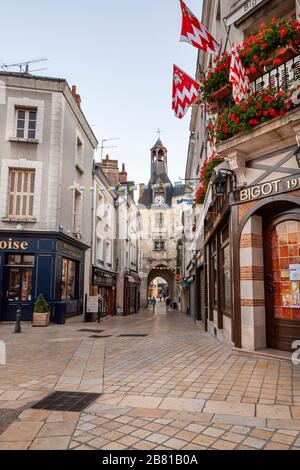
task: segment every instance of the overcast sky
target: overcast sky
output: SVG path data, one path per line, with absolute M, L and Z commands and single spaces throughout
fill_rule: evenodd
M 70 85 L 76 84 L 82 99 L 82 108 L 99 141 L 113 137 L 121 137 L 120 141 L 110 143 L 119 147 L 105 151 L 121 163 L 126 162 L 129 178 L 139 183 L 148 181 L 150 169 L 150 149 L 157 138 L 157 128 L 163 129 L 162 139 L 169 152 L 169 176 L 174 180 L 184 176 L 187 150 L 190 113 L 181 121 L 175 118 L 171 109 L 172 75 L 173 62 L 194 77 L 196 67 L 197 49 L 179 42 L 181 19 L 179 0 L 42 0 L 11 0 L 2 5 L 0 36 L 0 62 L 8 63 L 42 57 L 48 57 L 47 71 L 38 73 L 44 75 L 66 78 Z M 202 0 L 187 0 L 187 5 L 201 18 Z

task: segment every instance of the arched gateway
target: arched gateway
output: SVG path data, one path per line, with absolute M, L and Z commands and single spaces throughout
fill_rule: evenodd
M 182 204 L 178 204 L 178 200 L 182 198 L 186 188 L 182 185 L 178 186 L 172 184 L 168 176 L 168 152 L 159 138 L 151 151 L 151 173 L 149 182 L 147 186 L 141 190 L 139 201 L 139 208 L 142 220 L 141 249 L 141 261 L 140 276 L 142 280 L 141 291 L 141 304 L 144 308 L 148 305 L 149 287 L 156 278 L 161 278 L 165 280 L 169 287 L 169 292 L 172 302 L 178 302 L 175 282 L 176 274 L 177 242 L 182 237 Z

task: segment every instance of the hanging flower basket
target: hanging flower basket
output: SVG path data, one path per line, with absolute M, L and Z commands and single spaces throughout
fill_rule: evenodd
M 274 54 L 274 58 L 277 59 L 281 60 L 282 62 L 283 63 L 295 57 L 298 53 L 296 48 L 292 41 L 289 41 L 287 45 L 280 47 L 276 48 Z
M 213 92 L 212 97 L 217 101 L 219 101 L 226 97 L 231 95 L 232 93 L 232 88 L 231 84 L 226 84 L 226 85 L 217 90 L 218 91 Z

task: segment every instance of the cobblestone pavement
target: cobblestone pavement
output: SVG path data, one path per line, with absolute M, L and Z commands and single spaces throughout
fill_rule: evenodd
M 158 304 L 155 316 L 149 310 L 127 318 L 117 317 L 105 319 L 99 324 L 68 323 L 64 326 L 51 326 L 46 329 L 34 329 L 29 325 L 23 325 L 23 335 L 12 335 L 13 325 L 0 325 L 0 339 L 5 339 L 7 346 L 7 366 L 0 366 L 0 410 L 25 410 L 0 436 L 0 449 L 103 449 L 107 450 L 120 449 L 191 449 L 291 449 L 300 450 L 300 367 L 293 366 L 290 361 L 240 354 L 223 345 L 206 333 L 189 318 L 177 312 L 166 314 L 162 305 Z M 31 409 L 32 404 L 53 390 L 80 391 L 103 393 L 96 401 L 81 413 L 49 411 Z M 88 332 L 81 329 L 103 330 L 102 333 Z M 90 338 L 96 334 L 107 338 Z M 144 336 L 119 336 L 124 335 L 146 335 Z

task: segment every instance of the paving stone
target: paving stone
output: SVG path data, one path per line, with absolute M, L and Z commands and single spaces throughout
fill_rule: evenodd
M 20 441 L 16 442 L 0 442 L 0 451 L 10 451 L 23 450 L 27 450 L 31 444 L 31 441 Z
M 185 428 L 186 431 L 190 431 L 190 432 L 199 434 L 200 433 L 207 428 L 205 426 L 198 424 L 194 423 L 189 425 Z
M 266 419 L 262 418 L 250 417 L 244 417 L 232 415 L 216 415 L 213 419 L 214 424 L 215 423 L 219 423 L 245 426 L 256 427 L 254 426 L 260 427 L 264 427 L 266 424 Z
M 192 441 L 196 443 L 197 444 L 199 444 L 203 446 L 208 447 L 212 445 L 218 439 L 214 438 L 200 434 L 200 435 Z
M 264 448 L 264 450 L 268 450 L 273 451 L 273 450 L 277 451 L 282 450 L 289 450 L 289 446 L 287 445 L 282 444 L 274 442 L 268 442 Z
M 251 404 L 223 402 L 208 400 L 205 405 L 204 412 L 216 414 L 227 415 L 245 416 L 250 417 L 255 416 L 255 406 Z
M 109 444 L 108 440 L 104 439 L 100 437 L 92 439 L 91 440 L 90 438 L 88 442 L 89 446 L 93 447 L 97 449 L 102 449 L 105 445 Z
M 262 405 L 258 404 L 256 408 L 257 416 L 258 417 L 260 417 L 270 419 L 291 419 L 291 414 L 290 409 L 288 406 L 280 405 Z
M 249 447 L 252 447 L 256 449 L 262 449 L 266 443 L 266 441 L 264 440 L 252 437 L 247 437 L 243 442 L 243 444 Z
M 273 434 L 273 432 L 272 431 L 268 431 L 260 429 L 255 429 L 251 431 L 250 436 L 255 437 L 261 439 L 263 439 L 268 440 Z
M 47 419 L 51 413 L 51 411 L 43 410 L 39 410 L 29 409 L 24 411 L 19 415 L 18 419 L 22 421 L 32 421 L 36 422 L 43 421 Z
M 146 440 L 157 444 L 161 444 L 167 441 L 169 437 L 163 434 L 158 433 L 154 433 L 145 438 L 147 439 Z
M 29 450 L 66 450 L 68 447 L 70 441 L 70 437 L 69 436 L 65 436 L 63 437 L 54 437 L 40 438 L 36 438 L 29 448 Z
M 0 438 L 0 442 L 13 442 L 24 441 L 22 442 L 32 441 L 36 436 L 44 424 L 43 422 L 15 422 L 11 424 L 5 432 L 1 434 Z
M 72 434 L 75 427 L 75 424 L 71 422 L 61 422 L 55 423 L 46 423 L 41 430 L 38 435 L 39 438 L 50 437 L 52 437 L 67 436 Z M 81 430 L 85 431 L 85 428 Z
M 171 449 L 178 450 L 182 449 L 187 443 L 185 441 L 178 439 L 177 439 L 173 437 L 165 442 L 164 445 L 171 448 Z
M 128 395 L 120 402 L 120 406 L 140 407 L 143 408 L 157 409 L 161 403 L 163 398 L 146 396 L 136 395 Z
M 300 420 L 300 406 L 292 406 L 291 409 L 293 419 L 298 420 Z
M 184 398 L 167 398 L 162 401 L 162 402 L 159 407 L 161 409 L 174 410 L 178 410 L 182 411 L 185 410 L 194 411 L 194 410 L 198 411 L 202 411 L 202 410 L 204 406 L 205 402 L 204 400 L 199 400 Z
M 290 436 L 283 434 L 279 433 L 275 433 L 272 438 L 272 441 L 277 442 L 283 444 L 291 445 L 295 440 L 295 436 Z
M 211 447 L 214 449 L 219 450 L 233 450 L 236 446 L 237 445 L 236 443 L 227 441 L 220 439 L 221 440 L 217 440 Z

